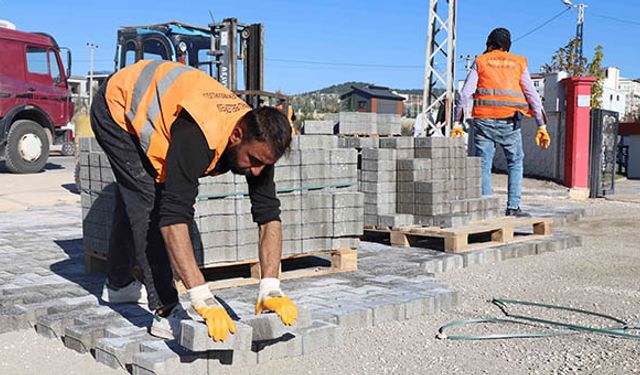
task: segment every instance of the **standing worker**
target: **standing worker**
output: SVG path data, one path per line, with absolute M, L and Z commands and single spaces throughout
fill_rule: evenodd
M 195 311 L 205 319 L 211 337 L 216 341 L 226 339 L 229 332 L 235 333 L 236 327 L 226 311 L 210 291 L 196 262 L 188 226 L 193 220 L 195 199 L 198 192 L 198 177 L 213 176 L 228 172 L 245 175 L 248 183 L 253 219 L 259 226 L 259 256 L 262 276 L 256 306 L 256 314 L 266 311 L 274 311 L 286 325 L 293 324 L 297 316 L 297 308 L 281 290 L 278 276 L 281 257 L 281 242 L 280 203 L 276 196 L 273 165 L 290 146 L 291 134 L 288 119 L 276 109 L 267 107 L 252 110 L 228 89 L 201 71 L 175 62 L 142 60 L 113 74 L 97 93 L 91 109 L 91 124 L 96 138 L 108 157 L 116 179 L 116 204 L 109 250 L 107 273 L 102 300 L 113 303 L 148 303 L 148 307 L 155 312 L 150 334 L 172 340 L 179 335 L 180 321 L 188 316 L 181 307 L 173 280 L 172 267 L 186 287 L 188 296 Z M 143 284 L 133 278 L 131 271 L 135 264 L 142 269 Z
M 536 144 L 545 150 L 550 144 L 550 137 L 546 129 L 546 118 L 543 111 L 541 100 L 532 83 L 525 58 L 514 54 L 509 53 L 511 42 L 510 32 L 503 28 L 497 28 L 490 33 L 487 40 L 485 53 L 477 57 L 468 74 L 456 105 L 454 116 L 455 122 L 452 131 L 452 137 L 464 136 L 464 132 L 460 123 L 464 111 L 472 95 L 474 99 L 472 114 L 473 119 L 475 155 L 481 157 L 482 171 L 482 195 L 491 196 L 491 171 L 496 145 L 502 146 L 507 161 L 508 173 L 508 196 L 506 216 L 531 216 L 520 209 L 520 203 L 522 186 L 524 153 L 522 144 L 521 123 L 523 116 L 534 116 L 538 127 L 535 139 Z

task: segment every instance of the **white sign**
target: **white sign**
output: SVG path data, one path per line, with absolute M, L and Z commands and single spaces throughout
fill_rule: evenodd
M 227 46 L 228 42 L 228 32 L 226 31 L 222 31 L 220 34 L 220 42 L 221 46 Z
M 577 107 L 590 107 L 590 95 L 578 95 L 577 100 Z

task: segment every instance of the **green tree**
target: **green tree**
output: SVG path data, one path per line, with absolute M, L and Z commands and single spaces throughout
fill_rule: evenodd
M 605 69 L 601 67 L 602 62 L 603 58 L 603 48 L 600 44 L 595 47 L 594 57 L 588 66 L 588 75 L 596 78 L 596 80 L 592 87 L 591 92 L 591 108 L 601 108 L 601 100 L 603 92 L 603 81 L 605 78 Z
M 547 73 L 565 71 L 571 76 L 583 76 L 587 69 L 588 60 L 584 57 L 580 57 L 578 51 L 579 43 L 577 39 L 571 39 L 567 45 L 558 49 L 553 56 L 550 64 L 545 64 L 542 66 L 542 70 Z
M 603 90 L 603 81 L 605 77 L 605 71 L 601 66 L 604 55 L 602 46 L 598 44 L 595 48 L 594 55 L 590 63 L 586 57 L 580 57 L 578 52 L 579 42 L 576 38 L 570 40 L 567 45 L 558 49 L 552 57 L 551 63 L 542 65 L 542 70 L 547 73 L 563 71 L 574 77 L 587 75 L 595 77 L 596 81 L 592 87 L 591 96 L 591 108 L 599 108 Z

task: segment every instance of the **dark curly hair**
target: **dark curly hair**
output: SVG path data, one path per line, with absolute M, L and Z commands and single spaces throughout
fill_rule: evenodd
M 279 158 L 287 152 L 290 146 L 292 136 L 291 135 L 292 131 L 288 118 L 280 111 L 273 107 L 265 106 L 252 110 L 244 115 L 240 121 L 245 124 L 246 140 L 249 141 L 253 140 L 261 142 L 266 142 L 271 145 L 275 157 Z

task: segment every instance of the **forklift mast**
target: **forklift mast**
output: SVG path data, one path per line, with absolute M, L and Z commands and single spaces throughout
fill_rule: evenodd
M 143 59 L 165 60 L 179 62 L 204 71 L 235 93 L 253 108 L 268 105 L 278 107 L 293 122 L 295 116 L 289 106 L 289 99 L 286 95 L 263 91 L 264 59 L 263 55 L 264 39 L 264 29 L 262 24 L 239 24 L 235 18 L 228 18 L 219 23 L 211 23 L 206 28 L 175 21 L 152 25 L 123 27 L 118 30 L 115 63 L 116 71 Z M 243 69 L 238 69 L 241 62 Z
M 180 62 L 204 71 L 234 92 L 238 90 L 241 83 L 243 91 L 263 91 L 263 24 L 246 25 L 238 23 L 235 18 L 228 18 L 219 23 L 212 23 L 206 28 L 175 21 L 152 25 L 123 27 L 118 30 L 115 63 L 115 71 L 143 59 L 157 59 Z M 243 70 L 238 69 L 241 61 Z

